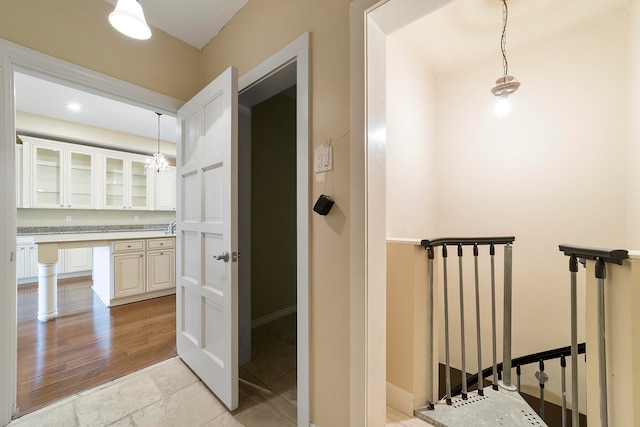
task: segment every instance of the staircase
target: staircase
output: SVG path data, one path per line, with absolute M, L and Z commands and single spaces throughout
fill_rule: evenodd
M 600 399 L 598 414 L 599 427 L 608 427 L 604 314 L 604 280 L 606 276 L 605 263 L 621 264 L 628 256 L 628 251 L 591 248 L 560 244 L 560 249 L 569 259 L 569 268 L 571 275 L 571 346 L 511 359 L 512 247 L 515 237 L 446 238 L 423 240 L 421 244 L 427 252 L 428 273 L 427 284 L 428 337 L 427 342 L 427 367 L 437 366 L 434 338 L 437 334 L 434 327 L 435 313 L 439 312 L 435 303 L 436 285 L 435 270 L 436 255 L 438 248 L 441 256 L 441 282 L 437 286 L 443 293 L 444 305 L 445 395 L 439 400 L 434 397 L 434 374 L 427 378 L 427 405 L 414 411 L 414 415 L 436 426 L 454 427 L 481 426 L 546 426 L 544 419 L 544 398 L 545 384 L 548 378 L 543 366 L 546 360 L 559 359 L 562 369 L 562 426 L 579 426 L 579 414 L 577 410 L 572 412 L 570 425 L 567 417 L 565 369 L 567 365 L 566 358 L 570 358 L 572 399 L 572 408 L 578 408 L 578 379 L 577 370 L 578 354 L 585 352 L 585 344 L 577 344 L 576 276 L 579 261 L 585 264 L 587 260 L 595 261 L 595 275 L 598 286 L 598 329 L 601 333 L 596 348 L 599 377 L 598 388 Z M 468 387 L 478 383 L 478 374 L 461 383 L 458 390 L 451 391 L 450 366 L 449 276 L 448 269 L 449 247 L 457 250 L 458 274 L 462 379 L 467 377 L 466 360 L 464 278 L 463 258 L 466 246 L 471 246 L 473 250 L 475 292 L 476 342 L 478 370 L 481 374 L 480 384 L 484 384 L 484 378 L 492 377 L 492 385 L 469 392 Z M 482 352 L 479 260 L 481 247 L 488 247 L 490 268 L 492 345 L 493 362 L 491 368 L 482 369 Z M 502 333 L 503 363 L 497 363 L 495 252 L 501 245 L 504 251 L 503 310 L 503 328 Z M 540 386 L 540 407 L 537 414 L 520 394 L 520 380 L 521 366 L 539 362 L 539 369 L 535 374 Z M 512 367 L 517 371 L 517 385 L 512 384 Z

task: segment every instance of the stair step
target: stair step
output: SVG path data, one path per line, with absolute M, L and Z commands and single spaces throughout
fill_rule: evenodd
M 447 405 L 445 401 L 438 402 L 433 410 L 423 408 L 415 410 L 415 416 L 438 427 L 462 427 L 475 426 L 496 427 L 503 426 L 507 427 L 532 426 L 541 427 L 547 425 L 517 392 L 506 390 L 501 388 L 497 391 L 490 387 L 485 387 L 483 396 L 478 395 L 476 391 L 469 392 L 467 401 L 458 396 L 452 398 L 452 405 Z

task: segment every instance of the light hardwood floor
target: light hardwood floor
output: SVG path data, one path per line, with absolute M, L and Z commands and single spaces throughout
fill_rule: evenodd
M 20 285 L 18 289 L 18 346 L 17 397 L 18 415 L 22 415 L 76 393 L 121 377 L 175 356 L 175 296 L 169 296 L 107 309 L 91 290 L 91 277 L 83 277 L 76 279 L 60 280 L 58 294 L 59 318 L 45 323 L 37 321 L 37 286 L 33 284 Z

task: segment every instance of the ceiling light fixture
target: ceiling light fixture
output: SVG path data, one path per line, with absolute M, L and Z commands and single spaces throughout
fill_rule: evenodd
M 151 38 L 151 31 L 145 19 L 142 7 L 137 0 L 118 0 L 117 4 L 114 10 L 109 16 L 109 22 L 116 30 L 129 37 L 140 40 L 145 40 Z
M 164 156 L 160 151 L 160 119 L 161 113 L 156 112 L 158 119 L 158 129 L 157 148 L 157 152 L 153 154 L 153 158 L 148 158 L 145 163 L 145 168 L 154 170 L 158 173 L 166 171 L 168 166 L 168 163 Z
M 82 108 L 79 104 L 75 103 L 69 103 L 67 106 L 68 109 L 73 111 L 76 112 L 80 111 Z
M 510 105 L 509 96 L 515 92 L 519 88 L 520 84 L 514 77 L 508 75 L 508 62 L 506 52 L 506 31 L 508 19 L 508 11 L 507 0 L 500 0 L 503 4 L 503 15 L 503 26 L 501 38 L 501 50 L 503 61 L 503 76 L 496 80 L 496 85 L 491 89 L 491 93 L 497 97 L 498 101 L 496 105 L 496 113 L 502 115 L 507 113 L 510 109 Z

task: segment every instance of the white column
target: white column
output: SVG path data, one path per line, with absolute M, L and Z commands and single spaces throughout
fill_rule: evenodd
M 44 322 L 55 319 L 58 315 L 57 296 L 57 280 L 58 244 L 38 244 L 38 312 L 37 316 L 38 320 Z
M 57 301 L 57 262 L 52 264 L 38 263 L 38 312 L 37 317 L 39 321 L 45 322 L 57 318 L 58 314 Z

